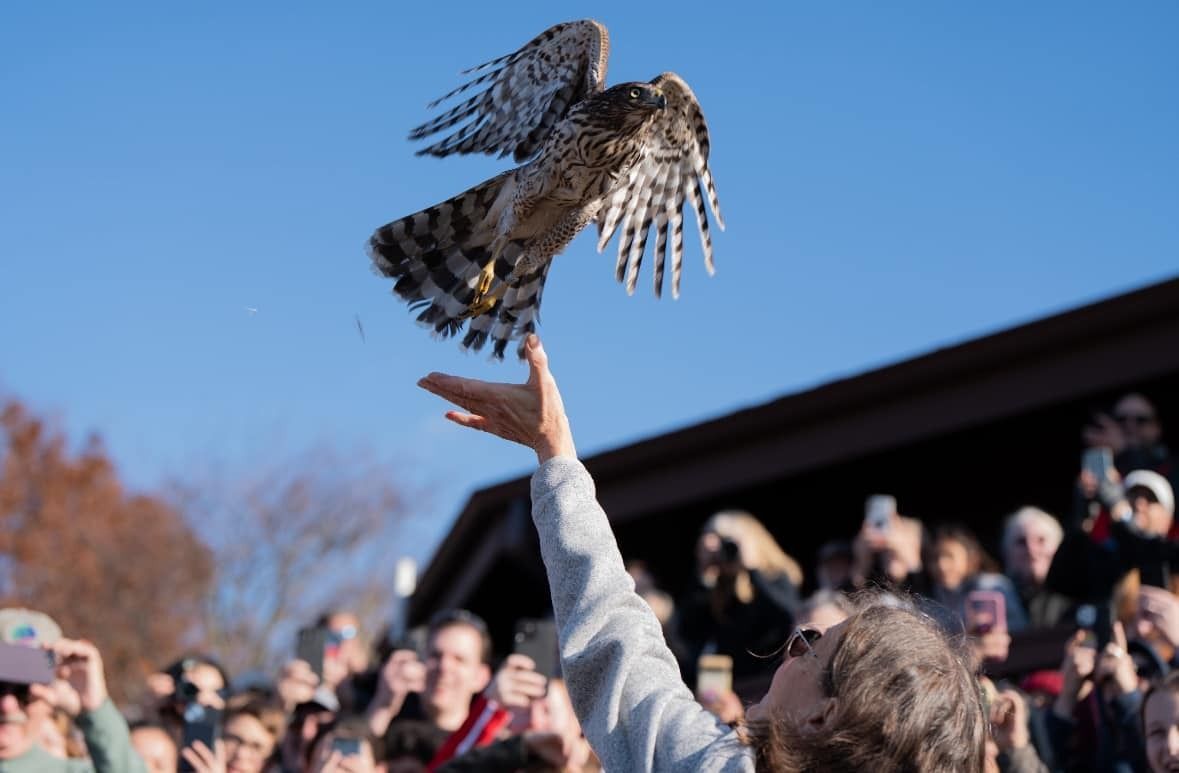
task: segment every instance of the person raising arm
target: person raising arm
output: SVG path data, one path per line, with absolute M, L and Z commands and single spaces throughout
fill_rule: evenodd
M 605 514 L 597 502 L 592 478 L 577 459 L 572 431 L 540 340 L 533 334 L 524 346 L 530 372 L 525 384 L 497 384 L 433 373 L 420 380 L 418 385 L 463 408 L 446 412 L 447 419 L 533 448 L 540 465 L 532 479 L 533 516 L 550 585 L 561 650 L 562 668 L 576 713 L 605 770 L 648 771 L 751 771 L 852 770 L 982 771 L 986 728 L 980 690 L 961 651 L 951 646 L 932 621 L 909 608 L 870 603 L 825 632 L 797 628 L 783 646 L 785 656 L 765 697 L 747 712 L 747 724 L 735 730 L 723 724 L 693 699 L 663 638 L 661 625 L 633 588 Z

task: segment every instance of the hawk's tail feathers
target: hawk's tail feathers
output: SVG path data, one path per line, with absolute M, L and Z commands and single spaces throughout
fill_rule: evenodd
M 467 333 L 461 343 L 464 348 L 479 352 L 489 339 L 493 344 L 491 357 L 502 360 L 509 341 L 520 340 L 515 353 L 520 359 L 524 359 L 524 341 L 528 334 L 535 332 L 540 316 L 540 304 L 548 269 L 551 263 L 546 261 L 530 273 L 518 279 L 507 289 L 501 302 L 489 313 L 472 319 Z
M 504 188 L 509 179 L 510 171 L 436 205 L 378 227 L 368 242 L 368 250 L 375 272 L 395 280 L 393 292 L 409 303 L 418 323 L 431 329 L 435 336 L 446 338 L 462 331 L 481 271 L 491 258 L 490 248 L 500 212 L 512 192 Z M 470 329 L 462 342 L 464 348 L 479 350 L 489 338 L 496 343 L 492 355 L 501 359 L 509 339 L 524 336 L 535 329 L 540 290 L 543 285 L 545 269 L 515 282 L 508 288 L 502 301 L 487 313 L 471 319 Z M 503 282 L 523 250 L 522 242 L 509 242 L 497 260 L 494 274 Z

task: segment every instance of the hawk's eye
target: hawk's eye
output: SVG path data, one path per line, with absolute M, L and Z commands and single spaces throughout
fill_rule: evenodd
M 629 97 L 632 99 L 638 99 L 641 94 L 640 88 L 632 88 L 629 92 Z

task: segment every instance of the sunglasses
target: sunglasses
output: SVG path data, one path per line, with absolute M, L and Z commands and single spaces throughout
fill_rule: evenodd
M 819 657 L 813 646 L 823 635 L 820 630 L 800 627 L 795 629 L 784 645 L 784 650 L 787 657 L 796 658 L 809 654 L 818 659 Z
M 22 684 L 7 682 L 0 682 L 0 697 L 7 695 L 11 695 L 15 696 L 18 702 L 25 705 L 29 702 L 30 688 L 28 684 Z
M 1114 417 L 1119 424 L 1128 425 L 1144 426 L 1155 422 L 1155 417 L 1151 415 L 1141 414 L 1119 414 Z

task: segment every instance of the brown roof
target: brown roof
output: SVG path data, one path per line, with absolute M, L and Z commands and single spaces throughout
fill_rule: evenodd
M 600 500 L 616 525 L 666 510 L 873 454 L 1179 372 L 1179 279 L 1173 279 L 1086 306 L 777 399 L 589 457 L 585 462 L 595 479 Z M 528 479 L 523 477 L 477 491 L 467 503 L 420 580 L 413 606 L 415 620 L 434 608 L 462 603 L 501 553 L 511 550 L 531 527 L 527 516 Z

